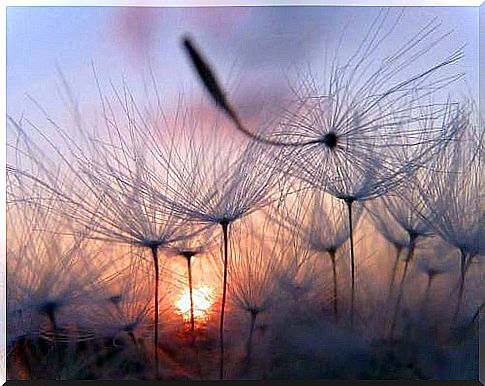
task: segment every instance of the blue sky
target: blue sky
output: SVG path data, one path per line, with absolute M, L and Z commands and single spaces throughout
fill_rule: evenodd
M 78 97 L 87 104 L 96 104 L 96 91 L 92 68 L 93 63 L 104 88 L 112 78 L 115 83 L 124 79 L 135 89 L 141 90 L 142 81 L 148 77 L 148 62 L 153 70 L 159 86 L 168 100 L 182 89 L 186 92 L 197 94 L 200 88 L 180 46 L 180 37 L 187 33 L 191 34 L 209 57 L 230 91 L 240 96 L 241 102 L 257 100 L 261 91 L 266 96 L 278 93 L 285 85 L 285 76 L 296 68 L 309 65 L 316 69 L 322 61 L 326 48 L 334 46 L 345 27 L 342 51 L 351 50 L 358 38 L 362 36 L 379 10 L 375 7 L 241 7 L 195 8 L 71 7 L 7 7 L 7 112 L 12 115 L 30 114 L 32 108 L 25 95 L 31 95 L 50 111 L 60 112 L 64 106 L 56 91 L 60 80 L 56 67 L 60 67 Z M 467 71 L 466 81 L 474 94 L 478 91 L 478 8 L 464 7 L 423 7 L 419 8 L 407 8 L 394 34 L 385 41 L 384 52 L 403 42 L 431 19 L 436 16 L 442 23 L 441 32 L 454 31 L 425 59 L 430 62 L 465 44 L 465 57 L 460 66 L 460 71 Z M 457 94 L 465 89 L 465 85 L 455 85 Z M 399 10 L 394 8 L 391 15 L 396 15 Z

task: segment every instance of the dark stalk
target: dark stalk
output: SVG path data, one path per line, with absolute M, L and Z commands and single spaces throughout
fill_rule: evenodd
M 194 334 L 195 330 L 194 310 L 193 295 L 192 275 L 191 264 L 191 259 L 193 255 L 191 254 L 187 254 L 186 256 L 187 266 L 188 280 L 189 284 L 190 306 L 191 328 L 192 334 Z
M 480 316 L 484 311 L 485 309 L 485 302 L 483 302 L 477 309 L 468 325 L 468 329 L 472 328 L 475 323 L 479 322 Z
M 186 259 L 187 265 L 187 270 L 189 290 L 190 302 L 190 307 L 191 329 L 191 343 L 195 348 L 196 353 L 197 357 L 197 366 L 199 375 L 202 380 L 202 369 L 201 364 L 199 358 L 199 350 L 195 343 L 196 343 L 195 324 L 194 310 L 193 293 L 192 270 L 191 264 L 192 260 L 196 253 L 193 251 L 184 251 L 180 254 Z
M 155 293 L 154 304 L 155 308 L 154 329 L 155 327 L 154 334 L 154 343 L 155 357 L 156 377 L 158 380 L 159 376 L 159 367 L 158 344 L 158 336 L 159 314 L 159 306 L 158 302 L 159 296 L 159 269 L 158 250 L 158 246 L 152 246 L 151 250 L 154 263 L 155 273 Z
M 223 236 L 224 261 L 223 274 L 223 288 L 221 306 L 220 324 L 219 328 L 220 344 L 220 380 L 224 380 L 224 321 L 225 309 L 227 286 L 227 277 L 228 255 L 228 231 L 229 221 L 221 221 L 220 224 L 222 226 Z
M 457 302 L 455 310 L 453 317 L 453 322 L 456 322 L 461 306 L 463 296 L 464 292 L 465 278 L 467 267 L 467 253 L 462 249 L 460 249 L 460 280 L 458 296 Z
M 350 249 L 351 271 L 351 313 L 350 318 L 351 329 L 353 329 L 354 317 L 354 309 L 355 287 L 355 265 L 354 248 L 353 235 L 352 212 L 352 205 L 355 199 L 351 197 L 347 197 L 343 199 L 347 205 L 348 211 L 349 228 L 350 242 Z
M 58 326 L 56 320 L 56 314 L 59 306 L 57 302 L 53 301 L 47 301 L 40 310 L 48 317 L 52 327 L 53 348 L 57 362 L 57 369 L 61 370 L 62 366 L 63 358 L 61 352 L 61 346 L 59 337 L 58 332 Z
M 405 263 L 404 270 L 399 289 L 396 305 L 393 316 L 391 324 L 390 333 L 390 337 L 392 338 L 400 308 L 406 278 L 410 261 L 411 261 L 414 255 L 416 244 L 416 240 L 418 235 L 412 232 L 409 233 L 410 241 L 408 251 L 405 259 Z
M 399 257 L 401 253 L 402 247 L 400 246 L 395 246 L 396 250 L 396 256 L 393 264 L 391 277 L 389 289 L 388 301 L 389 301 L 392 294 L 396 275 L 399 261 Z
M 337 282 L 336 261 L 336 251 L 332 249 L 328 251 L 332 263 L 333 281 L 333 309 L 334 313 L 335 321 L 338 321 L 338 291 Z
M 246 353 L 245 368 L 244 372 L 246 375 L 249 370 L 251 365 L 252 353 L 252 343 L 254 332 L 256 320 L 258 314 L 258 310 L 250 310 L 251 320 L 249 333 L 248 338 L 246 344 Z
M 426 288 L 425 293 L 425 297 L 426 303 L 429 297 L 430 291 L 432 284 L 434 276 L 435 275 L 428 275 L 428 279 Z
M 422 307 L 422 312 L 424 315 L 426 311 L 428 306 L 431 293 L 431 288 L 434 281 L 434 279 L 437 274 L 433 272 L 428 272 L 427 275 L 427 283 L 426 288 L 422 297 L 422 302 L 421 309 Z

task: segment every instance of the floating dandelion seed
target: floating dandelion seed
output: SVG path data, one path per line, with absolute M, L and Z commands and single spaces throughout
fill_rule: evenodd
M 312 76 L 301 81 L 299 87 L 295 88 L 296 104 L 288 109 L 277 130 L 269 136 L 263 136 L 246 129 L 228 101 L 213 72 L 189 38 L 184 38 L 184 46 L 201 80 L 216 104 L 230 119 L 238 130 L 261 143 L 281 146 L 289 150 L 278 153 L 279 164 L 293 170 L 294 175 L 319 188 L 324 189 L 347 204 L 350 230 L 350 251 L 352 286 L 351 321 L 353 325 L 355 262 L 353 243 L 352 204 L 356 201 L 369 200 L 386 194 L 415 173 L 422 163 L 440 150 L 448 139 L 455 134 L 454 124 L 437 125 L 448 111 L 448 105 L 433 104 L 429 106 L 429 96 L 460 78 L 462 74 L 450 74 L 437 75 L 461 59 L 462 51 L 458 50 L 442 61 L 410 76 L 403 75 L 416 61 L 437 45 L 446 35 L 436 36 L 439 25 L 435 19 L 423 27 L 407 42 L 376 65 L 375 58 L 383 41 L 394 27 L 395 22 L 388 31 L 384 28 L 388 11 L 382 11 L 376 18 L 358 48 L 346 63 L 341 63 L 336 56 L 331 65 L 330 79 L 325 79 L 322 85 Z M 423 135 L 415 127 L 423 118 L 435 122 Z M 406 146 L 412 148 L 407 158 L 402 158 L 399 149 L 403 144 L 403 138 L 407 139 Z M 428 115 L 423 117 L 423 106 L 428 106 Z

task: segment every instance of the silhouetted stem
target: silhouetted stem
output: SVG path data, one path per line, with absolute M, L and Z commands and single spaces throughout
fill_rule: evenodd
M 421 311 L 423 314 L 428 310 L 432 284 L 434 280 L 435 276 L 435 274 L 429 274 L 428 272 L 427 277 L 427 283 L 426 288 L 423 295 L 421 307 Z
M 134 346 L 137 347 L 137 342 L 135 336 L 133 332 L 129 332 L 128 334 Z
M 332 250 L 327 253 L 329 253 L 332 264 L 333 280 L 333 308 L 335 320 L 336 322 L 338 319 L 338 294 L 337 279 L 336 264 L 336 260 L 335 251 Z
M 459 295 L 459 299 L 461 300 L 463 293 L 465 280 L 466 268 L 467 256 L 465 251 L 461 250 L 461 254 L 460 267 L 461 275 Z
M 195 327 L 194 306 L 193 297 L 192 269 L 191 264 L 192 258 L 194 254 L 190 252 L 186 252 L 188 253 L 183 256 L 185 256 L 187 263 L 188 282 L 189 286 L 190 305 L 191 327 L 191 343 L 195 348 L 197 359 L 197 367 L 200 379 L 202 379 L 202 368 L 199 356 L 199 348 L 195 344 L 196 342 Z
M 57 333 L 58 329 L 56 320 L 55 313 L 54 311 L 50 311 L 49 313 L 48 311 L 48 317 L 52 327 L 54 336 L 57 336 Z
M 402 247 L 400 246 L 396 246 L 396 254 L 392 269 L 390 284 L 389 289 L 388 302 L 392 294 L 395 280 L 396 275 L 399 261 L 399 257 L 401 253 Z
M 348 211 L 349 228 L 350 244 L 350 249 L 351 271 L 351 310 L 350 319 L 351 329 L 353 328 L 354 316 L 354 308 L 355 286 L 355 265 L 354 250 L 353 235 L 352 212 L 352 205 L 354 201 L 352 198 L 346 198 L 345 201 L 347 205 Z
M 48 302 L 44 308 L 52 327 L 53 337 L 53 346 L 55 353 L 55 357 L 57 361 L 57 369 L 62 369 L 63 358 L 61 354 L 61 348 L 59 343 L 59 339 L 58 330 L 56 319 L 56 308 L 55 303 Z
M 194 334 L 195 329 L 194 312 L 193 293 L 192 278 L 191 261 L 191 257 L 186 258 L 187 262 L 187 266 L 188 278 L 189 286 L 190 304 L 190 308 L 191 328 L 192 334 Z
M 431 287 L 434 276 L 430 275 L 428 275 L 427 288 L 426 286 L 425 295 L 425 299 L 428 300 Z
M 483 302 L 477 309 L 470 322 L 468 326 L 468 328 L 471 328 L 478 320 L 479 322 L 480 315 L 483 311 L 485 308 L 485 302 Z
M 246 344 L 246 353 L 245 374 L 249 371 L 251 363 L 252 353 L 252 342 L 254 331 L 256 319 L 258 312 L 251 311 L 251 320 L 249 333 L 248 338 Z
M 402 291 L 406 276 L 409 264 L 409 260 L 406 260 L 405 262 L 403 276 L 401 282 L 400 288 L 398 293 L 398 297 L 396 303 L 396 305 L 393 316 L 390 329 L 390 337 L 392 338 L 393 335 L 396 322 L 399 311 L 402 295 L 403 291 Z
M 220 342 L 220 379 L 223 380 L 224 372 L 224 318 L 226 297 L 227 281 L 228 250 L 228 222 L 221 222 L 223 234 L 224 261 L 223 274 L 223 288 L 221 306 L 220 324 L 219 328 Z
M 390 330 L 390 337 L 392 338 L 397 319 L 399 312 L 402 297 L 404 288 L 405 281 L 408 270 L 409 264 L 412 259 L 414 255 L 416 243 L 417 235 L 413 234 L 410 234 L 410 242 L 407 255 L 406 256 L 404 270 L 402 278 L 400 285 L 398 296 L 396 303 L 395 311 L 394 312 Z
M 465 276 L 467 268 L 467 256 L 466 252 L 462 249 L 460 249 L 460 283 L 458 296 L 457 303 L 453 317 L 453 321 L 455 322 L 458 316 L 460 309 L 464 292 L 465 278 Z
M 159 368 L 158 345 L 158 336 L 159 314 L 159 306 L 158 302 L 159 296 L 159 271 L 158 250 L 157 246 L 151 248 L 154 263 L 155 275 L 155 295 L 154 304 L 155 308 L 154 327 L 154 343 L 155 357 L 156 377 L 158 380 L 159 376 Z

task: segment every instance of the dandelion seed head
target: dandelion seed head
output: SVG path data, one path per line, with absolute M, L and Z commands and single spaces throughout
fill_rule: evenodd
M 144 239 L 146 240 L 141 241 L 140 244 L 141 246 L 152 249 L 156 249 L 167 242 L 160 240 Z
M 61 303 L 57 301 L 51 300 L 47 301 L 43 302 L 45 303 L 40 304 L 38 309 L 40 313 L 43 313 L 51 318 L 53 318 L 56 313 L 61 306 Z
M 198 252 L 195 250 L 188 250 L 184 249 L 179 251 L 179 254 L 187 259 L 190 259 L 195 256 Z
M 123 331 L 130 333 L 133 333 L 138 326 L 139 326 L 140 322 L 138 321 L 133 321 L 135 322 L 128 323 L 124 326 L 123 327 Z
M 335 132 L 331 132 L 333 131 L 326 133 L 321 140 L 322 143 L 326 145 L 329 149 L 332 149 L 336 147 L 338 142 L 338 137 Z
M 109 301 L 115 305 L 118 305 L 122 300 L 122 295 L 120 294 L 121 295 L 116 295 L 109 297 Z

